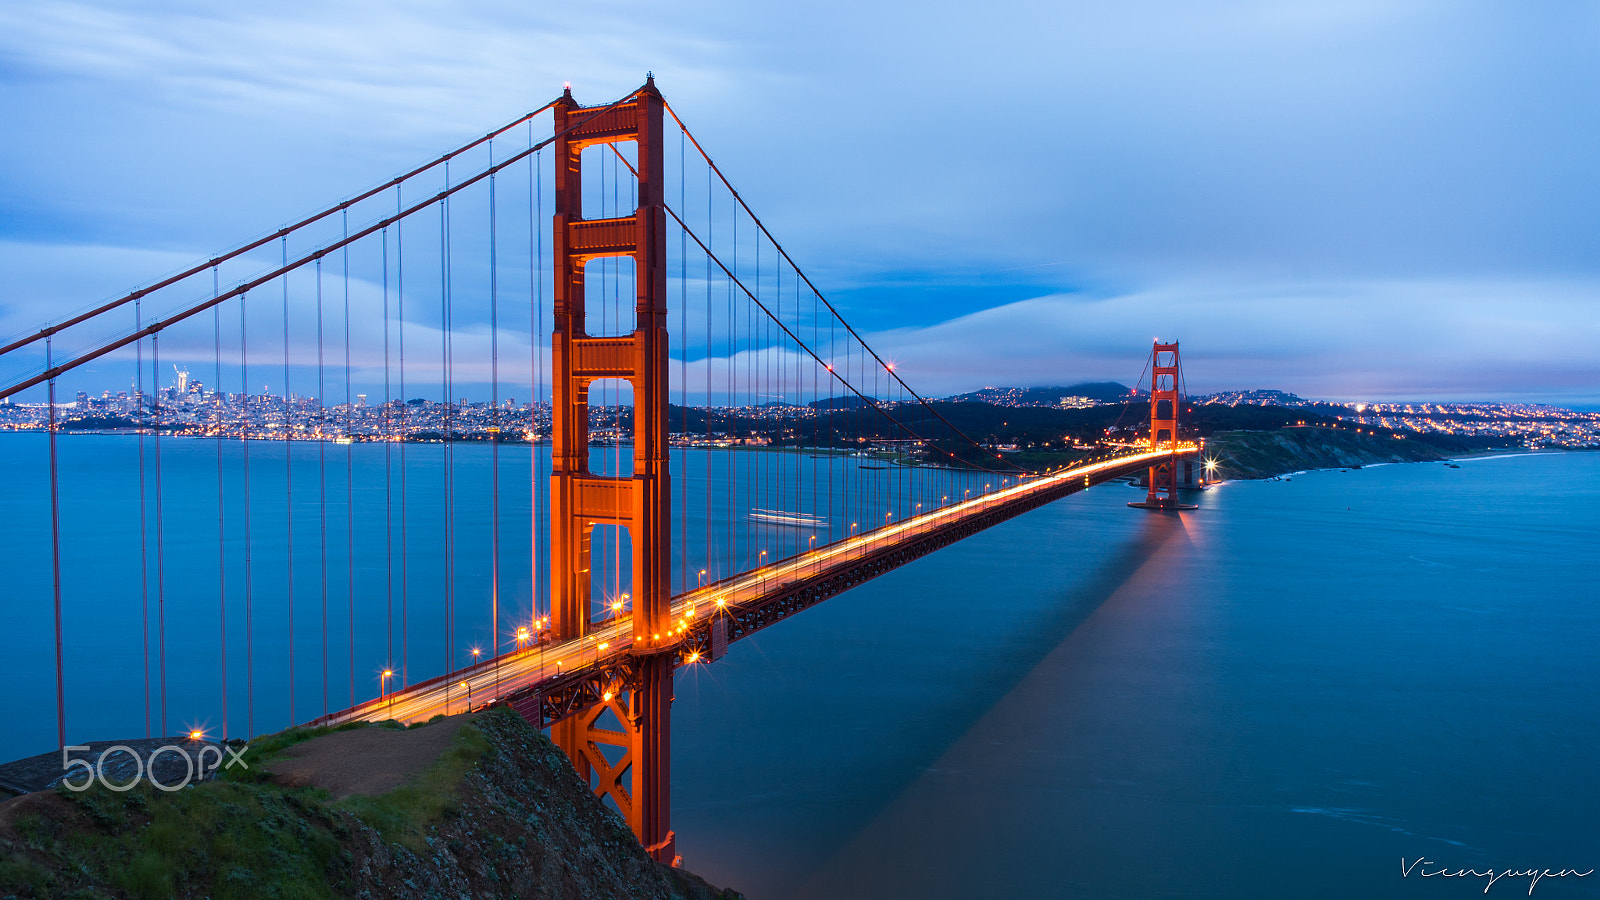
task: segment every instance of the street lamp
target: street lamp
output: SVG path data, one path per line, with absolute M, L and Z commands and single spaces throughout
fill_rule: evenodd
M 393 674 L 392 669 L 383 670 L 380 682 L 380 695 L 388 698 L 388 710 L 392 716 L 392 695 L 389 695 L 387 688 L 387 681 Z
M 707 573 L 707 569 L 702 569 L 698 571 L 699 582 L 698 587 L 704 587 L 704 578 Z
M 463 687 L 467 692 L 466 712 L 472 712 L 472 684 L 468 681 L 461 681 L 458 686 Z

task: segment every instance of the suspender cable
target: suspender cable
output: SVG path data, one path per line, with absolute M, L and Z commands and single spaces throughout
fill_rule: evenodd
M 715 570 L 715 580 L 719 580 L 723 575 L 719 557 L 714 552 L 712 507 L 713 503 L 713 460 L 715 455 L 712 451 L 713 379 L 712 373 L 714 340 L 712 319 L 713 296 L 711 260 L 707 255 L 705 276 L 706 294 L 705 316 L 706 320 L 705 370 L 706 389 L 704 405 L 704 423 L 706 435 L 706 455 L 705 462 L 706 480 L 705 501 L 706 507 L 705 518 L 706 540 L 705 551 L 709 568 L 712 561 L 717 563 Z M 714 240 L 713 198 L 708 171 L 707 190 L 707 228 L 708 240 Z M 725 455 L 731 468 L 732 456 L 731 449 Z
M 680 372 L 679 376 L 680 392 L 680 430 L 686 442 L 689 434 L 687 389 L 688 369 L 688 349 L 686 255 L 687 238 L 680 232 L 680 329 Z M 680 456 L 678 492 L 680 501 L 681 516 L 679 528 L 674 532 L 682 536 L 679 540 L 681 560 L 680 565 L 680 592 L 687 591 L 690 572 L 687 537 L 688 521 L 688 454 L 683 452 Z M 683 141 L 680 137 L 680 207 L 686 209 L 686 166 Z
M 145 472 L 145 401 L 142 388 L 143 382 L 142 353 L 143 340 L 136 342 L 135 413 L 138 425 L 140 572 L 144 670 L 145 737 L 151 737 L 151 713 L 149 615 L 147 524 Z M 135 301 L 135 331 L 142 330 L 141 313 L 141 302 Z
M 819 434 L 820 414 L 814 410 L 809 419 L 811 452 L 812 486 L 811 512 L 814 516 L 820 514 L 821 506 L 816 495 L 819 488 L 827 491 L 829 498 L 829 506 L 828 527 L 831 532 L 831 484 L 823 485 L 818 482 L 819 459 L 827 459 L 821 445 Z M 816 302 L 812 302 L 812 345 L 816 347 L 821 342 L 816 312 Z M 817 367 L 812 366 L 811 402 L 822 399 L 819 394 L 819 377 Z M 797 277 L 795 282 L 797 293 L 801 287 Z M 832 466 L 830 462 L 828 469 L 831 482 Z M 814 560 L 814 565 L 820 564 L 820 560 Z
M 215 412 L 214 434 L 216 457 L 218 532 L 218 587 L 220 643 L 220 677 L 222 722 L 221 731 L 223 741 L 228 740 L 228 696 L 226 582 L 225 497 L 223 454 L 224 450 L 224 411 L 225 393 L 222 388 L 221 341 L 221 307 L 213 307 L 215 379 L 213 393 Z M 213 266 L 213 294 L 220 293 L 218 270 Z
M 386 602 L 386 650 L 384 672 L 393 672 L 394 640 L 393 615 L 394 593 L 394 555 L 392 499 L 392 466 L 393 432 L 391 418 L 393 406 L 393 395 L 390 378 L 390 344 L 388 228 L 382 230 L 381 245 L 384 359 L 384 393 L 381 406 L 382 412 L 384 452 L 385 518 Z M 381 690 L 387 691 L 392 685 L 387 685 L 385 676 Z
M 353 500 L 353 426 L 354 410 L 351 377 L 351 354 L 349 282 L 349 253 L 347 244 L 341 249 L 343 276 L 343 319 L 345 400 L 344 433 L 346 452 L 346 500 L 348 653 L 348 686 L 350 707 L 355 706 L 355 601 L 354 580 L 355 564 L 353 542 L 355 511 Z M 348 237 L 347 211 L 341 211 L 343 236 Z
M 290 384 L 289 290 L 287 271 L 282 277 L 282 288 L 284 368 L 283 402 L 284 406 L 286 568 L 286 595 L 288 638 L 288 662 L 289 668 L 288 701 L 289 723 L 292 727 L 298 720 L 295 714 L 295 651 L 294 604 L 294 541 L 292 493 L 292 447 L 295 415 Z M 281 242 L 283 265 L 287 265 L 286 236 Z
M 762 417 L 764 404 L 772 402 L 777 386 L 774 380 L 773 357 L 773 332 L 768 322 L 760 322 L 758 354 L 755 360 L 760 388 L 753 400 L 752 411 L 760 437 L 770 440 L 772 433 L 768 422 Z M 772 507 L 770 500 L 774 454 L 770 451 L 757 450 L 753 452 L 755 475 L 750 501 L 759 508 Z M 758 524 L 746 516 L 745 521 L 750 522 L 759 544 L 757 566 L 761 565 L 765 558 L 759 554 L 765 550 L 767 556 L 773 555 L 773 548 L 766 546 L 778 537 L 776 530 Z M 759 233 L 751 236 L 755 254 L 754 276 L 757 296 L 761 296 L 760 246 Z M 754 446 L 771 446 L 770 442 Z M 738 212 L 735 208 L 734 215 L 737 223 Z
M 60 543 L 59 476 L 57 450 L 57 427 L 55 393 L 55 378 L 48 381 L 49 431 L 49 466 L 52 546 L 52 580 L 54 611 L 58 747 L 65 754 L 65 724 L 63 630 L 61 588 Z M 49 368 L 52 351 L 52 340 L 46 338 L 46 363 Z
M 326 390 L 324 348 L 322 259 L 316 260 L 316 320 L 318 376 L 317 383 L 317 435 L 319 482 L 319 526 L 321 603 L 323 715 L 330 713 L 328 672 L 329 654 L 328 619 L 327 503 L 325 394 Z
M 444 672 L 454 671 L 453 658 L 453 586 L 451 516 L 452 506 L 451 483 L 452 447 L 452 392 L 450 356 L 451 294 L 449 203 L 447 197 L 440 200 L 441 282 L 441 369 L 444 410 L 443 476 L 444 484 L 443 549 L 444 579 Z M 447 186 L 449 181 L 449 166 L 447 162 L 444 168 Z M 450 693 L 450 686 L 447 682 L 446 690 L 447 706 Z
M 398 426 L 400 490 L 400 652 L 401 658 L 400 683 L 403 687 L 409 685 L 409 465 L 408 457 L 409 413 L 406 395 L 406 358 L 404 334 L 405 326 L 403 267 L 403 218 L 397 216 L 395 223 L 396 287 L 396 318 L 399 396 L 393 399 L 398 401 Z M 403 208 L 402 185 L 395 185 L 397 212 Z
M 164 737 L 168 733 L 164 613 L 164 554 L 163 477 L 161 446 L 161 416 L 163 404 L 159 387 L 159 374 L 152 378 L 157 390 L 155 409 L 154 459 L 155 473 L 157 584 L 157 632 L 159 675 L 159 691 L 161 732 Z M 153 373 L 159 373 L 159 333 L 152 335 Z
M 239 295 L 240 319 L 240 371 L 244 405 L 242 426 L 240 430 L 244 507 L 245 613 L 246 634 L 247 739 L 254 736 L 253 697 L 253 593 L 251 492 L 249 456 L 250 427 L 254 419 L 251 410 L 252 402 L 248 379 L 247 324 L 246 293 Z
M 614 400 L 613 457 L 613 476 L 621 478 L 621 450 L 622 444 L 620 382 L 611 381 L 610 392 Z M 620 259 L 613 256 L 610 260 L 612 300 L 609 316 L 614 317 L 613 330 L 620 333 L 624 312 L 621 306 Z M 622 548 L 623 526 L 614 526 L 612 530 L 615 573 L 615 583 L 614 594 L 617 600 L 626 603 L 621 597 L 622 567 Z M 612 216 L 620 216 L 620 175 L 618 164 L 612 161 Z M 620 492 L 615 499 L 617 517 L 620 521 L 622 500 Z M 626 613 L 626 609 L 619 609 L 616 614 L 619 619 Z
M 498 385 L 498 339 L 496 191 L 496 178 L 491 176 L 489 182 L 489 224 L 491 379 L 491 497 L 492 540 L 491 567 L 491 626 L 492 642 L 491 653 L 495 667 L 495 696 L 499 697 L 499 671 L 500 637 L 499 627 L 500 585 L 499 447 L 500 435 L 500 423 Z M 491 168 L 493 164 L 493 144 L 490 140 L 488 152 Z
M 813 408 L 813 412 L 809 418 L 811 454 L 811 482 L 812 494 L 810 511 L 814 517 L 821 509 L 816 495 L 819 488 L 818 469 L 818 460 L 822 453 L 819 448 L 818 427 L 819 417 Z M 813 299 L 811 314 L 812 322 L 812 346 L 818 346 L 820 339 L 816 311 L 816 304 Z M 820 399 L 818 394 L 819 382 L 817 367 L 813 366 L 811 372 L 812 377 L 810 395 L 812 403 Z M 797 294 L 797 308 L 799 304 L 800 281 L 796 277 L 795 286 Z
M 738 228 L 737 213 L 734 209 L 731 219 L 731 229 L 733 271 L 729 273 L 726 298 L 729 312 L 730 332 L 730 396 L 735 375 L 734 360 L 737 354 L 736 338 L 733 327 L 737 322 L 737 307 L 734 301 L 733 282 L 737 277 L 738 245 Z M 738 481 L 730 486 L 728 519 L 730 542 L 734 549 L 730 556 L 734 560 L 739 560 L 737 553 L 739 531 L 743 530 L 745 559 L 749 559 L 751 542 L 748 530 L 748 520 L 744 520 L 742 529 L 737 512 Z M 745 364 L 745 394 L 742 412 L 747 413 L 752 399 L 755 341 L 753 331 L 749 334 Z M 735 453 L 735 458 L 745 469 L 745 489 L 748 500 L 748 483 L 755 467 L 747 452 Z M 754 435 L 753 419 L 747 416 L 747 440 Z M 735 564 L 735 571 L 749 566 Z M 753 319 L 747 319 L 747 329 L 753 324 Z M 737 403 L 730 399 L 730 406 L 737 407 Z
M 533 609 L 534 626 L 538 626 L 539 614 L 539 490 L 539 401 L 545 396 L 539 373 L 544 372 L 544 230 L 540 224 L 544 214 L 544 153 L 528 156 L 528 237 L 533 263 L 528 268 L 528 303 L 531 320 L 529 330 L 534 332 L 532 361 L 533 367 L 528 375 L 528 391 L 531 395 L 528 405 L 528 483 L 528 603 Z M 528 146 L 533 146 L 533 122 L 528 124 Z M 534 627 L 533 634 L 538 637 L 539 629 Z

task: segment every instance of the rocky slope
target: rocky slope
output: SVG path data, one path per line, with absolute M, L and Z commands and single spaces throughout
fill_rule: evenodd
M 1375 463 L 1431 461 L 1445 458 L 1438 450 L 1416 441 L 1360 434 L 1346 429 L 1319 427 L 1291 427 L 1265 431 L 1233 431 L 1217 432 L 1206 439 L 1206 457 L 1218 460 L 1217 476 L 1223 479 L 1264 478 L 1302 470 L 1353 467 Z
M 318 773 L 309 741 L 345 738 L 299 729 L 256 741 L 247 755 L 252 767 L 170 794 L 143 785 L 119 794 L 97 786 L 78 794 L 64 789 L 30 794 L 0 803 L 0 898 L 139 897 L 559 898 L 566 900 L 619 897 L 700 900 L 739 897 L 734 891 L 719 891 L 690 873 L 650 861 L 617 815 L 600 804 L 553 744 L 512 712 L 497 710 L 420 727 L 455 730 L 447 739 L 411 742 L 435 755 L 400 785 L 374 795 L 349 785 L 360 761 L 347 759 L 339 772 Z M 368 745 L 380 735 L 363 735 L 354 744 Z

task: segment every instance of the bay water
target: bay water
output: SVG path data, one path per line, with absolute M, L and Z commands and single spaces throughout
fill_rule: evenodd
M 1596 587 L 1600 454 L 1540 454 L 1297 474 L 1286 481 L 1232 482 L 1192 496 L 1201 509 L 1175 514 L 1128 509 L 1135 492 L 1115 482 L 1052 504 L 919 560 L 735 645 L 723 661 L 679 670 L 673 714 L 673 823 L 686 867 L 754 897 L 1385 897 L 1481 895 L 1488 879 L 1427 871 L 1600 868 L 1600 588 Z M 414 681 L 444 666 L 441 628 L 443 448 L 409 447 L 403 615 L 396 613 L 392 447 L 295 445 L 294 580 L 286 575 L 283 446 L 252 444 L 252 693 L 244 690 L 242 496 L 237 443 L 224 447 L 224 552 L 219 555 L 215 447 L 211 441 L 164 439 L 161 560 L 157 560 L 149 504 L 141 553 L 135 437 L 74 435 L 61 438 L 64 612 L 69 741 L 144 736 L 144 658 L 145 598 L 166 612 L 168 731 L 221 728 L 218 585 L 227 588 L 231 733 L 270 731 L 374 694 L 385 659 L 407 659 Z M 1 758 L 39 753 L 55 746 L 54 639 L 43 435 L 0 435 L 0 596 Z M 456 644 L 487 638 L 488 447 L 457 444 L 454 467 Z M 726 453 L 681 450 L 685 553 L 674 583 L 694 585 L 691 557 L 741 568 L 758 544 L 777 556 L 802 548 L 803 532 L 717 538 L 746 508 L 699 510 L 704 487 L 734 478 Z M 508 617 L 530 616 L 542 536 L 527 485 L 537 461 L 526 448 L 502 448 L 502 607 Z M 781 508 L 801 464 L 854 470 L 834 525 L 898 514 L 851 458 L 796 461 L 774 453 L 748 506 Z M 1535 896 L 1600 896 L 1600 875 L 1541 879 Z M 296 590 L 294 713 L 290 716 L 283 584 Z M 320 543 L 329 548 L 328 697 L 323 696 Z M 332 515 L 300 499 L 321 489 L 318 452 L 327 454 Z M 916 496 L 969 489 L 946 474 L 928 473 Z M 1531 879 L 1504 877 L 1489 893 L 1524 895 Z M 340 509 L 347 489 L 355 507 L 349 528 Z M 150 677 L 159 718 L 159 671 Z

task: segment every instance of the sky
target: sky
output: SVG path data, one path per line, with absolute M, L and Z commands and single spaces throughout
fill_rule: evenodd
M 545 103 L 569 81 L 581 103 L 605 103 L 640 84 L 646 71 L 811 278 L 924 393 L 1137 377 L 1152 338 L 1180 339 L 1191 392 L 1268 387 L 1333 400 L 1517 400 L 1600 409 L 1600 5 L 1590 3 L 1376 2 L 721 3 L 299 2 L 251 4 L 70 1 L 0 6 L 0 89 L 8 132 L 0 156 L 0 335 L 13 335 L 233 246 L 362 189 Z

